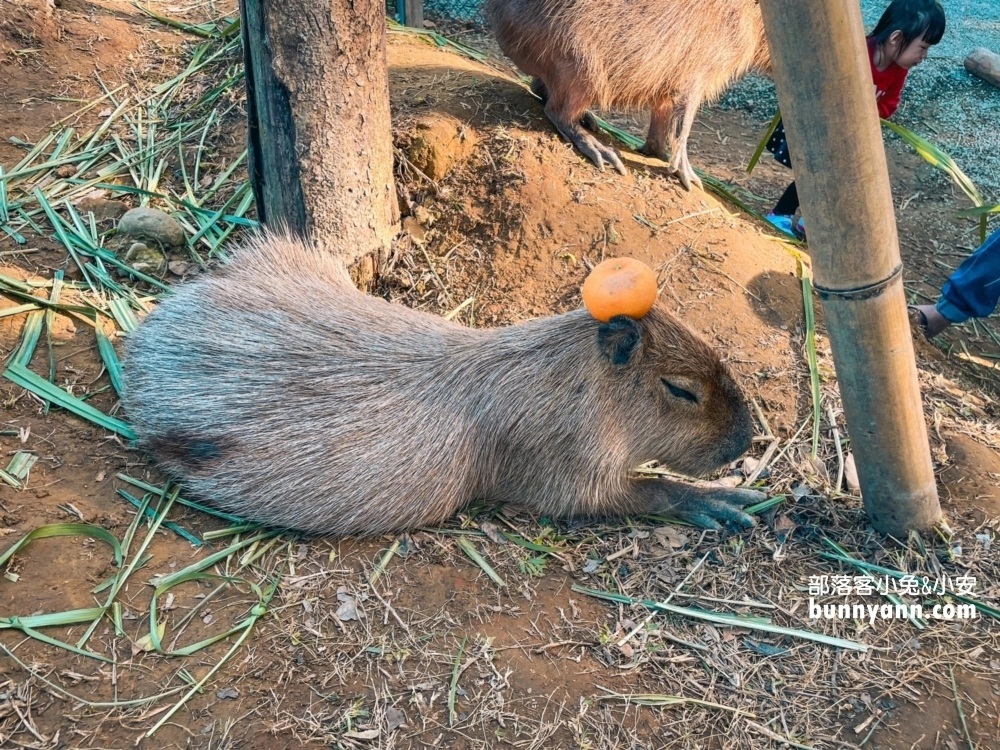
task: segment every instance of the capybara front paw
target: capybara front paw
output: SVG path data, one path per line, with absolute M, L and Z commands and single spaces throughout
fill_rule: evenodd
M 767 500 L 767 494 L 756 490 L 720 488 L 704 494 L 693 495 L 672 503 L 670 513 L 679 519 L 710 530 L 721 530 L 723 526 L 740 529 L 753 527 L 756 523 L 755 519 L 744 512 L 743 507 Z

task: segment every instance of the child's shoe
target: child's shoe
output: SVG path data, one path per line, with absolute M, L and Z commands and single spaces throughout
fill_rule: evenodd
M 773 213 L 768 213 L 765 218 L 768 222 L 784 233 L 791 236 L 795 236 L 793 225 L 793 217 L 786 215 L 780 215 Z

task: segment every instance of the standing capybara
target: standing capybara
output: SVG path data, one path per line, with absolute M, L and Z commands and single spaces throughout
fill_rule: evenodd
M 740 506 L 761 499 L 761 493 L 635 477 L 633 468 L 653 458 L 678 471 L 699 475 L 736 459 L 750 446 L 752 426 L 745 400 L 723 363 L 708 345 L 660 306 L 638 321 L 619 316 L 602 325 L 583 309 L 499 329 L 476 330 L 357 291 L 339 258 L 290 238 L 263 236 L 249 243 L 224 269 L 184 285 L 164 300 L 128 338 L 124 364 L 124 405 L 143 446 L 193 494 L 225 510 L 268 524 L 334 535 L 375 534 L 440 522 L 473 499 L 511 502 L 551 516 L 668 513 L 714 529 L 718 521 L 752 525 Z
M 721 94 L 733 81 L 751 69 L 769 70 L 770 59 L 758 0 L 485 0 L 484 11 L 503 52 L 524 72 L 535 77 L 531 88 L 545 103 L 545 112 L 561 134 L 600 168 L 606 160 L 624 175 L 625 167 L 616 153 L 582 129 L 580 122 L 595 130 L 587 111 L 592 106 L 604 109 L 650 109 L 651 121 L 643 152 L 666 160 L 670 154 L 669 167 L 686 188 L 701 182 L 688 161 L 687 141 L 700 104 Z

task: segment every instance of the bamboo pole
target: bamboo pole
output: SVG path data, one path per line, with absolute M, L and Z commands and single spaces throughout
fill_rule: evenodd
M 807 225 L 815 288 L 822 303 L 866 512 L 876 530 L 904 538 L 909 529 L 926 529 L 937 523 L 941 516 L 918 383 L 904 293 L 896 224 L 859 3 L 839 0 L 760 0 L 776 85 L 803 213 Z

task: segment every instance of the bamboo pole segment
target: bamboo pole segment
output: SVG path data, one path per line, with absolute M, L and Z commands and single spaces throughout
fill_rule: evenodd
M 941 518 L 906 309 L 896 224 L 859 3 L 840 0 L 760 0 L 780 105 L 802 209 L 807 225 L 815 288 L 822 303 L 866 511 L 871 524 L 881 532 L 904 538 L 909 529 L 928 529 Z

